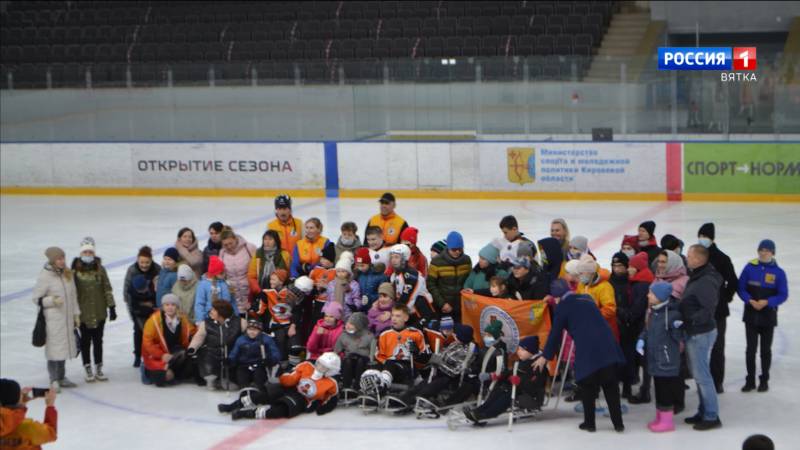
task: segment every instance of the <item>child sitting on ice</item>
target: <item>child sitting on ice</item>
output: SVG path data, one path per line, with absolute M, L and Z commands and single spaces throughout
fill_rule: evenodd
M 262 332 L 263 323 L 259 320 L 249 320 L 245 333 L 238 337 L 228 357 L 232 364 L 236 366 L 236 377 L 239 387 L 254 386 L 259 389 L 263 389 L 267 381 L 267 368 L 279 363 L 281 359 L 281 354 L 273 338 Z

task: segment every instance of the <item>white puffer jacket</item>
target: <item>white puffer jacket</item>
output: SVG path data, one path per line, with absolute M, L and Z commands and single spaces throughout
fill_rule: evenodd
M 46 264 L 37 279 L 33 292 L 33 302 L 37 307 L 41 298 L 46 322 L 46 336 L 45 354 L 48 361 L 62 361 L 76 357 L 77 347 L 74 331 L 76 317 L 80 317 L 80 310 L 77 300 L 77 292 L 71 270 L 67 269 L 59 273 L 51 264 Z M 56 304 L 56 298 L 61 298 L 64 302 L 60 305 Z

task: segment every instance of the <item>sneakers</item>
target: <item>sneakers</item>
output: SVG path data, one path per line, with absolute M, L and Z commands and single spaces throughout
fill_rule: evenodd
M 711 421 L 706 420 L 702 420 L 694 424 L 693 429 L 699 431 L 704 431 L 723 427 L 719 417 L 715 420 Z
M 663 432 L 670 432 L 675 430 L 675 426 L 673 420 L 673 411 L 657 411 L 657 415 L 655 420 L 647 425 L 649 429 L 652 432 L 658 433 Z
M 753 379 L 748 378 L 746 381 L 745 385 L 741 388 L 741 392 L 750 392 L 756 389 L 755 381 Z
M 85 380 L 88 384 L 95 381 L 95 376 L 93 372 L 92 373 L 92 368 L 90 364 L 85 364 L 84 367 L 86 372 L 85 376 Z
M 60 386 L 64 388 L 72 388 L 77 387 L 77 384 L 76 384 L 65 377 L 59 381 Z
M 759 392 L 767 392 L 769 388 L 768 385 L 768 380 L 762 377 L 763 378 L 760 378 L 759 384 L 757 390 Z
M 99 381 L 108 381 L 108 379 L 104 374 L 102 370 L 102 364 L 97 364 L 95 367 L 95 379 Z

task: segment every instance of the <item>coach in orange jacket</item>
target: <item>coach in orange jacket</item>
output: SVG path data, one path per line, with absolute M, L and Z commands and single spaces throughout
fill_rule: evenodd
M 19 384 L 15 381 L 7 379 L 0 379 L 0 448 L 11 450 L 23 450 L 40 449 L 41 445 L 56 441 L 57 437 L 57 412 L 54 405 L 56 394 L 54 390 L 49 390 L 45 396 L 46 405 L 44 422 L 40 423 L 25 417 L 27 410 L 26 403 L 32 399 L 29 394 L 32 388 L 21 389 Z

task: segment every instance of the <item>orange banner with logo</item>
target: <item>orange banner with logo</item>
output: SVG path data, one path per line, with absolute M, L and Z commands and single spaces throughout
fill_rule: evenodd
M 491 298 L 461 291 L 461 302 L 462 322 L 473 327 L 475 335 L 475 341 L 482 344 L 482 332 L 491 321 L 498 320 L 502 322 L 503 336 L 501 337 L 505 342 L 510 353 L 515 352 L 521 338 L 534 335 L 538 335 L 541 349 L 545 345 L 551 326 L 550 312 L 545 301 L 541 300 L 516 300 Z

